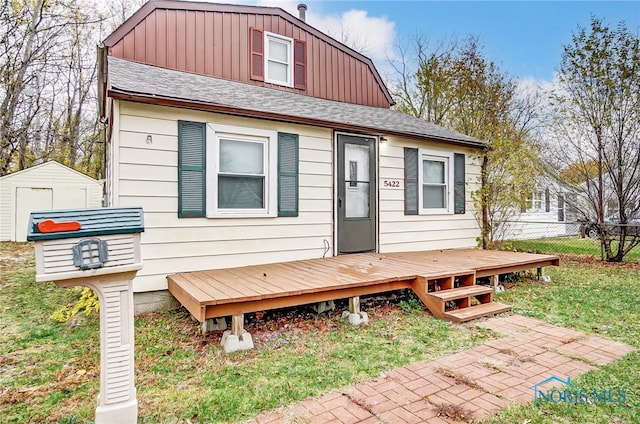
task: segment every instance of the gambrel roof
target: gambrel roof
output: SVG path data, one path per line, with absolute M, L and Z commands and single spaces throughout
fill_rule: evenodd
M 102 42 L 110 56 L 155 66 L 263 86 L 271 84 L 253 76 L 253 35 L 260 33 L 273 33 L 296 41 L 302 50 L 302 63 L 305 82 L 304 87 L 273 87 L 311 96 L 352 103 L 387 108 L 394 104 L 394 100 L 375 67 L 371 59 L 341 43 L 280 8 L 171 0 L 151 0 L 144 5 Z

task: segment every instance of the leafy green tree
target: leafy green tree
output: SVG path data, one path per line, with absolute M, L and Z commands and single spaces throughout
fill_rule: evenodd
M 618 262 L 632 249 L 640 243 L 640 232 L 637 226 L 627 226 L 631 218 L 640 215 L 640 42 L 638 36 L 634 34 L 622 23 L 612 28 L 599 19 L 592 18 L 590 28 L 579 27 L 572 37 L 572 42 L 565 46 L 558 75 L 558 86 L 552 96 L 554 118 L 553 125 L 552 161 L 566 170 L 570 170 L 581 183 L 573 185 L 573 189 L 581 194 L 582 202 L 579 206 L 583 215 L 596 223 L 604 257 L 607 261 Z M 618 213 L 620 225 L 612 226 L 606 223 L 606 217 L 614 211 Z
M 536 179 L 540 175 L 535 145 L 540 99 L 537 95 L 525 93 L 519 90 L 516 81 L 500 70 L 494 62 L 487 59 L 477 40 L 472 37 L 459 41 L 442 42 L 431 45 L 424 36 L 418 36 L 413 39 L 411 48 L 400 47 L 401 60 L 393 64 L 398 77 L 393 89 L 398 110 L 474 137 L 487 143 L 487 149 L 482 160 L 482 187 L 473 194 L 477 218 L 482 228 L 482 246 L 487 248 L 502 240 L 507 230 L 509 218 L 519 212 L 528 195 L 534 189 Z

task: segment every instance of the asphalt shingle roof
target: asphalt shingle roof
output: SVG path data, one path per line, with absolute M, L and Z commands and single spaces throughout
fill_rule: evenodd
M 485 146 L 482 142 L 474 138 L 430 123 L 393 110 L 333 101 L 259 86 L 146 65 L 112 57 L 108 57 L 108 74 L 110 90 L 122 93 L 220 106 L 225 108 L 245 110 L 267 114 L 326 122 L 326 126 L 340 129 L 346 127 L 357 127 L 370 130 L 377 134 L 398 134 L 423 138 L 433 139 L 474 146 Z

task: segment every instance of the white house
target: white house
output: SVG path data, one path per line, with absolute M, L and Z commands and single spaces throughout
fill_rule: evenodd
M 54 161 L 50 161 L 39 165 L 0 177 L 0 241 L 15 241 L 22 242 L 26 241 L 28 219 L 31 211 L 56 209 L 89 208 L 102 207 L 103 184 L 99 181 Z
M 518 240 L 557 237 L 579 234 L 580 225 L 576 222 L 578 218 L 577 205 L 577 195 L 568 188 L 550 180 L 547 180 L 537 186 L 527 197 L 526 204 L 505 222 L 503 240 Z
M 143 206 L 146 226 L 141 241 L 144 266 L 133 283 L 139 308 L 155 307 L 168 298 L 166 276 L 171 273 L 269 263 L 370 251 L 389 252 L 474 247 L 481 232 L 474 216 L 471 192 L 479 187 L 480 162 L 485 144 L 472 138 L 389 109 L 394 102 L 370 59 L 340 43 L 279 8 L 228 5 L 177 1 L 150 1 L 105 40 L 99 56 L 101 113 L 107 123 L 107 206 Z

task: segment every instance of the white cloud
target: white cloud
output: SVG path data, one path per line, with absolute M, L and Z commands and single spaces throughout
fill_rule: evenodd
M 391 21 L 385 16 L 370 16 L 366 10 L 352 9 L 341 14 L 322 14 L 322 3 L 307 1 L 306 22 L 317 29 L 346 44 L 373 60 L 379 66 L 384 65 L 388 57 L 392 57 L 396 40 L 395 22 Z M 301 1 L 279 0 L 260 0 L 250 3 L 263 6 L 280 7 L 294 16 L 298 16 L 297 6 Z
M 532 77 L 526 77 L 524 78 L 519 78 L 517 81 L 517 88 L 519 93 L 526 94 L 537 94 L 542 96 L 546 96 L 550 94 L 553 89 L 556 88 L 556 80 L 551 81 L 547 80 L 536 79 Z

